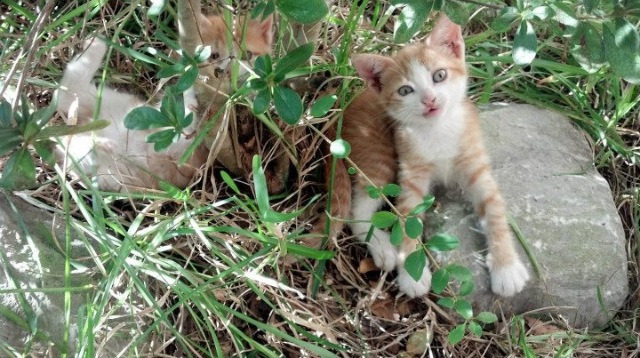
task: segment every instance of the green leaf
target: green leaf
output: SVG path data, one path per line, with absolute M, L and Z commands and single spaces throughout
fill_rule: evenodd
M 407 219 L 405 225 L 406 234 L 411 238 L 416 239 L 421 237 L 423 232 L 423 223 L 421 219 L 417 217 L 413 216 Z
M 425 251 L 420 247 L 415 251 L 410 254 L 406 259 L 404 263 L 404 268 L 411 277 L 417 282 L 421 277 L 425 268 L 427 260 Z
M 481 337 L 483 332 L 482 328 L 478 323 L 474 321 L 470 321 L 467 328 L 469 332 L 478 338 L 480 338 Z
M 466 327 L 466 323 L 462 323 L 458 325 L 454 328 L 454 329 L 450 331 L 448 336 L 448 340 L 451 345 L 455 345 L 461 341 L 464 337 Z
M 151 5 L 148 10 L 147 14 L 149 15 L 147 16 L 154 17 L 160 15 L 165 5 L 166 1 L 167 0 L 151 0 Z
M 246 82 L 246 87 L 250 89 L 253 89 L 257 91 L 265 89 L 267 89 L 267 83 L 264 79 L 260 78 L 253 78 Z
M 505 32 L 511 27 L 513 23 L 519 16 L 518 11 L 515 7 L 505 7 L 501 9 L 499 14 L 491 24 L 491 29 L 498 32 Z
M 466 296 L 472 293 L 475 287 L 474 282 L 472 281 L 462 281 L 460 285 L 460 288 L 458 294 L 461 296 Z
M 447 270 L 453 278 L 461 282 L 466 281 L 471 281 L 473 278 L 471 271 L 467 268 L 463 266 L 455 264 L 451 264 L 447 266 L 446 267 Z
M 432 276 L 431 282 L 432 290 L 434 293 L 438 294 L 442 293 L 448 284 L 450 279 L 449 274 L 446 269 L 441 268 L 434 272 Z
M 443 307 L 450 309 L 452 309 L 455 302 L 453 298 L 449 297 L 441 297 L 437 302 L 437 304 Z
M 615 25 L 609 24 L 604 24 L 603 29 L 604 46 L 606 58 L 615 74 L 632 83 L 640 84 L 640 56 L 638 52 L 640 42 L 640 38 L 637 31 L 633 25 L 624 19 L 616 19 Z
M 19 146 L 22 142 L 22 138 L 18 129 L 19 128 L 0 128 L 0 157 L 5 155 Z
M 553 15 L 553 12 L 549 6 L 539 6 L 532 10 L 532 15 L 536 17 L 540 20 L 545 20 L 549 17 Z
M 537 39 L 531 23 L 527 21 L 522 21 L 515 36 L 512 56 L 515 64 L 522 66 L 529 65 L 535 57 L 537 50 Z
M 337 99 L 337 95 L 331 95 L 329 96 L 324 96 L 316 100 L 312 105 L 310 109 L 310 115 L 317 118 L 325 116 L 333 106 Z
M 269 209 L 265 214 L 263 218 L 264 221 L 272 223 L 279 223 L 289 221 L 296 218 L 304 212 L 304 209 L 289 213 L 282 213 Z
M 469 10 L 465 4 L 454 1 L 446 1 L 444 4 L 444 11 L 447 16 L 454 22 L 459 25 L 465 25 L 468 20 L 470 16 Z
M 45 126 L 52 118 L 57 109 L 56 104 L 52 101 L 47 107 L 40 109 L 36 111 L 32 114 L 30 122 L 34 123 L 39 130 Z
M 451 235 L 445 234 L 436 234 L 426 243 L 427 249 L 435 251 L 449 251 L 455 249 L 459 246 L 459 241 L 457 237 Z
M 175 93 L 182 93 L 188 89 L 193 86 L 198 76 L 198 70 L 197 66 L 189 65 L 174 86 L 175 89 Z
M 334 141 L 333 141 L 330 146 L 330 151 L 335 158 L 340 158 L 340 159 L 348 157 L 351 151 L 351 148 L 350 143 L 343 139 L 338 139 Z
M 391 227 L 398 219 L 396 214 L 392 213 L 388 211 L 378 211 L 372 215 L 371 222 L 374 227 L 382 229 Z
M 260 211 L 261 217 L 264 217 L 271 210 L 269 202 L 269 198 L 268 189 L 266 181 L 266 177 L 263 169 L 261 165 L 261 157 L 258 155 L 254 155 L 252 162 L 252 170 L 254 186 L 255 193 L 259 211 Z
M 409 215 L 417 215 L 425 212 L 430 208 L 431 208 L 435 200 L 435 196 L 430 195 L 423 198 L 423 201 L 410 211 Z
M 253 107 L 252 109 L 254 114 L 258 115 L 264 113 L 268 108 L 269 104 L 271 100 L 271 93 L 268 87 L 260 90 L 256 96 L 253 102 Z
M 274 81 L 279 82 L 283 80 L 286 74 L 296 69 L 300 66 L 308 61 L 313 53 L 314 48 L 314 44 L 310 43 L 306 43 L 294 49 L 289 52 L 282 58 L 278 62 L 275 67 L 274 72 Z
M 303 1 L 297 0 L 276 0 L 275 3 L 279 11 L 287 17 L 295 22 L 306 24 L 315 22 L 321 20 L 327 15 L 329 10 L 324 0 L 307 0 Z
M 49 140 L 41 140 L 34 143 L 33 142 L 33 146 L 37 153 L 42 159 L 46 163 L 51 166 L 55 165 L 55 156 L 52 150 L 54 143 Z
M 581 66 L 582 68 L 591 73 L 597 71 L 605 61 L 604 45 L 600 34 L 594 26 L 587 22 L 581 22 L 578 26 L 572 38 L 571 47 L 571 52 L 573 56 Z
M 569 27 L 574 28 L 578 26 L 579 22 L 576 18 L 575 12 L 573 8 L 561 3 L 560 1 L 554 2 L 550 4 L 550 5 L 553 10 L 555 14 L 555 20 L 564 25 Z
M 585 10 L 587 13 L 591 13 L 600 0 L 583 0 L 583 5 L 584 3 Z
M 260 78 L 264 78 L 269 74 L 272 72 L 272 67 L 271 58 L 269 54 L 268 54 L 257 57 L 254 64 L 254 71 Z
M 221 176 L 224 182 L 237 194 L 241 194 L 241 193 L 238 187 L 231 177 L 226 171 L 222 170 L 220 173 Z
M 303 112 L 303 106 L 300 97 L 296 92 L 289 88 L 278 86 L 274 87 L 274 102 L 277 113 L 284 122 L 291 125 L 297 124 Z
M 493 313 L 484 311 L 486 312 L 481 312 L 477 315 L 475 319 L 483 323 L 487 324 L 491 324 L 497 321 L 498 320 L 497 316 Z
M 8 103 L 5 99 L 0 97 L 0 126 L 3 127 L 11 127 L 13 123 L 12 122 L 12 111 L 11 104 Z
M 394 41 L 397 43 L 403 43 L 407 42 L 420 30 L 434 6 L 434 0 L 392 0 L 391 4 L 395 6 L 404 6 L 394 24 Z
M 19 190 L 33 187 L 35 184 L 36 170 L 35 165 L 28 149 L 22 148 L 13 153 L 6 162 L 0 178 L 0 187 L 11 190 Z
M 348 174 L 350 175 L 354 175 L 358 172 L 357 171 L 354 167 L 349 167 L 347 170 Z
M 396 220 L 393 225 L 391 230 L 390 241 L 394 246 L 399 246 L 403 241 L 403 234 L 401 222 L 398 220 Z
M 168 127 L 172 125 L 171 121 L 156 109 L 148 106 L 142 106 L 134 109 L 127 114 L 124 120 L 124 124 L 127 129 L 136 130 L 144 130 L 154 128 Z
M 473 310 L 470 302 L 464 299 L 460 299 L 455 302 L 454 307 L 457 313 L 461 315 L 465 320 L 471 319 L 473 316 Z
M 163 67 L 157 74 L 156 76 L 159 78 L 167 78 L 183 72 L 185 68 L 184 64 L 180 62 L 177 62 L 173 64 L 172 65 Z
M 366 187 L 365 185 L 365 192 L 366 190 L 370 198 L 375 199 L 380 198 L 380 193 L 376 186 L 371 185 L 367 185 Z
M 382 189 L 382 193 L 387 196 L 394 197 L 396 197 L 400 195 L 402 191 L 402 189 L 399 185 L 392 183 L 385 185 Z
M 157 153 L 169 147 L 173 143 L 179 139 L 180 133 L 175 131 L 175 129 L 165 129 L 167 130 L 162 130 L 149 135 L 146 139 L 146 143 L 154 143 L 154 149 Z
M 205 46 L 201 45 L 198 45 L 195 50 L 194 53 L 194 58 L 197 63 L 203 63 L 209 59 L 212 53 L 212 49 L 210 45 Z
M 86 124 L 80 125 L 60 125 L 45 127 L 34 136 L 34 140 L 43 140 L 62 136 L 71 135 L 87 132 L 104 129 L 112 123 L 106 120 L 95 120 Z

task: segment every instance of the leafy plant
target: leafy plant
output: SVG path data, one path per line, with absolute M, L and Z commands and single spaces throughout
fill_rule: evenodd
M 102 120 L 93 121 L 83 125 L 62 125 L 45 127 L 52 117 L 56 109 L 56 104 L 53 100 L 49 106 L 39 110 L 32 111 L 26 98 L 22 98 L 18 110 L 13 111 L 10 104 L 4 99 L 0 99 L 0 156 L 9 156 L 0 178 L 0 188 L 11 190 L 18 190 L 33 187 L 36 183 L 36 166 L 29 148 L 33 148 L 38 155 L 49 164 L 53 164 L 54 160 L 52 149 L 55 138 L 105 128 L 110 122 Z

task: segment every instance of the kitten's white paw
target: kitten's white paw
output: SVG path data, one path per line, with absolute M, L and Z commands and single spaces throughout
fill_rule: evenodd
M 492 265 L 492 259 L 488 255 L 487 260 L 490 272 L 492 291 L 499 295 L 507 297 L 512 296 L 522 290 L 529 278 L 529 274 L 527 270 L 520 260 L 517 259 L 509 265 L 501 266 L 496 266 Z
M 386 271 L 392 271 L 396 265 L 398 254 L 398 250 L 390 241 L 390 237 L 389 233 L 376 229 L 373 234 L 368 244 L 369 251 L 377 267 L 378 267 Z
M 414 280 L 404 268 L 401 265 L 398 269 L 398 273 L 397 282 L 400 290 L 412 298 L 425 295 L 429 292 L 431 284 L 431 273 L 429 268 L 427 267 L 424 268 L 422 275 L 418 281 Z
M 100 62 L 105 55 L 107 50 L 107 46 L 103 39 L 96 37 L 88 39 L 84 41 L 84 51 L 88 53 L 84 56 L 89 56 L 93 60 Z

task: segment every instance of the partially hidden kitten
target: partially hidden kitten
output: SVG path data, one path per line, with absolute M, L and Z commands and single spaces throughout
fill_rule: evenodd
M 349 157 L 362 172 L 351 186 L 343 164 L 339 165 L 332 197 L 335 217 L 345 212 L 344 205 L 350 208 L 351 229 L 363 242 L 366 238 L 372 215 L 384 205 L 382 199 L 371 199 L 364 188 L 371 184 L 381 187 L 397 179 L 403 190 L 395 205 L 404 217 L 428 195 L 435 184 L 459 185 L 473 204 L 485 231 L 488 241 L 487 263 L 490 273 L 493 292 L 503 296 L 511 296 L 521 291 L 529 277 L 528 272 L 515 251 L 511 232 L 505 216 L 505 206 L 497 185 L 491 174 L 489 159 L 484 148 L 479 120 L 475 108 L 466 95 L 467 81 L 464 46 L 460 27 L 442 15 L 425 42 L 408 45 L 392 57 L 370 54 L 355 55 L 352 59 L 355 69 L 367 84 L 367 89 L 355 98 L 344 113 L 342 137 L 351 144 L 352 149 Z M 398 269 L 397 282 L 401 291 L 412 297 L 427 294 L 430 288 L 431 274 L 427 265 L 418 281 L 414 280 L 403 267 L 406 257 L 418 248 L 420 241 L 406 237 L 399 247 L 391 245 L 389 232 L 375 229 L 367 246 L 377 266 L 388 271 Z M 333 233 L 341 228 L 339 223 L 332 228 Z
M 201 148 L 194 153 L 185 165 L 179 167 L 177 163 L 192 141 L 183 136 L 166 150 L 159 152 L 154 151 L 153 144 L 146 143 L 145 138 L 154 130 L 132 131 L 124 127 L 124 120 L 127 114 L 135 108 L 145 105 L 145 101 L 134 95 L 105 86 L 100 95 L 93 81 L 93 77 L 103 62 L 107 47 L 102 40 L 96 38 L 87 40 L 84 51 L 68 63 L 61 80 L 57 98 L 57 108 L 68 124 L 83 124 L 92 120 L 96 106 L 101 106 L 96 118 L 112 122 L 106 128 L 89 133 L 83 133 L 60 138 L 61 145 L 56 150 L 59 162 L 63 162 L 65 154 L 69 154 L 68 167 L 73 168 L 73 159 L 78 163 L 77 169 L 89 177 L 95 177 L 99 190 L 118 191 L 148 188 L 154 189 L 159 187 L 159 180 L 163 180 L 182 188 L 187 186 L 198 169 L 206 161 L 206 152 Z M 185 129 L 185 133 L 193 133 L 195 125 L 195 120 L 190 127 Z
M 87 42 L 84 52 L 72 60 L 66 67 L 58 94 L 58 110 L 68 122 L 84 123 L 92 119 L 96 106 L 101 106 L 97 119 L 106 119 L 112 123 L 106 128 L 98 131 L 66 137 L 62 142 L 64 147 L 57 150 L 60 161 L 66 152 L 77 161 L 79 170 L 96 179 L 100 190 L 117 191 L 125 189 L 159 188 L 158 180 L 163 180 L 181 188 L 187 186 L 200 166 L 206 162 L 207 152 L 205 146 L 200 146 L 185 165 L 180 166 L 176 164 L 192 141 L 183 136 L 165 151 L 157 152 L 144 139 L 154 131 L 130 131 L 124 127 L 124 118 L 132 109 L 147 104 L 143 99 L 105 86 L 100 98 L 93 78 L 103 61 L 107 46 L 100 40 L 92 39 Z M 206 74 L 227 65 L 230 57 L 226 39 L 227 29 L 221 16 L 205 16 L 200 14 L 201 23 L 197 34 L 190 34 L 198 37 L 205 46 L 211 46 L 211 61 L 199 71 Z M 263 52 L 271 49 L 271 20 L 262 22 L 252 21 L 238 29 L 237 35 L 246 37 L 247 51 Z M 199 128 L 203 113 L 197 109 L 196 90 L 203 88 L 196 84 L 184 94 L 185 113 L 196 111 L 197 115 L 192 124 L 185 130 L 185 134 L 191 134 Z M 228 84 L 228 77 L 217 75 L 219 88 Z
M 246 16 L 237 16 L 232 27 L 225 23 L 222 17 L 218 15 L 207 16 L 202 13 L 200 0 L 177 0 L 180 46 L 187 54 L 193 55 L 199 46 L 211 46 L 212 50 L 208 64 L 199 67 L 199 78 L 195 85 L 185 93 L 185 104 L 196 111 L 203 125 L 222 109 L 231 91 L 228 67 L 231 59 L 244 59 L 239 67 L 240 72 L 244 72 L 249 65 L 252 57 L 271 53 L 273 38 L 273 16 L 268 16 L 265 20 L 251 19 Z M 234 144 L 228 132 L 230 122 L 234 121 L 224 116 L 217 120 L 205 140 L 205 145 L 213 151 L 217 160 L 233 173 L 238 174 L 242 172 L 237 156 L 237 143 Z M 233 41 L 229 46 L 227 40 L 229 32 L 233 34 Z M 236 116 L 232 111 L 230 116 Z M 216 148 L 210 148 L 216 143 Z

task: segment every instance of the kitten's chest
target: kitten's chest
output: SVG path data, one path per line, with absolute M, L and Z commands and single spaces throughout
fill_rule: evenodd
M 430 125 L 403 128 L 400 134 L 404 143 L 409 151 L 405 159 L 411 158 L 417 161 L 430 164 L 433 170 L 432 174 L 436 181 L 445 183 L 449 181 L 454 166 L 453 161 L 457 157 L 460 150 L 463 123 L 455 121 L 447 122 L 443 121 L 440 123 L 434 123 Z M 404 160 L 401 156 L 400 161 Z

